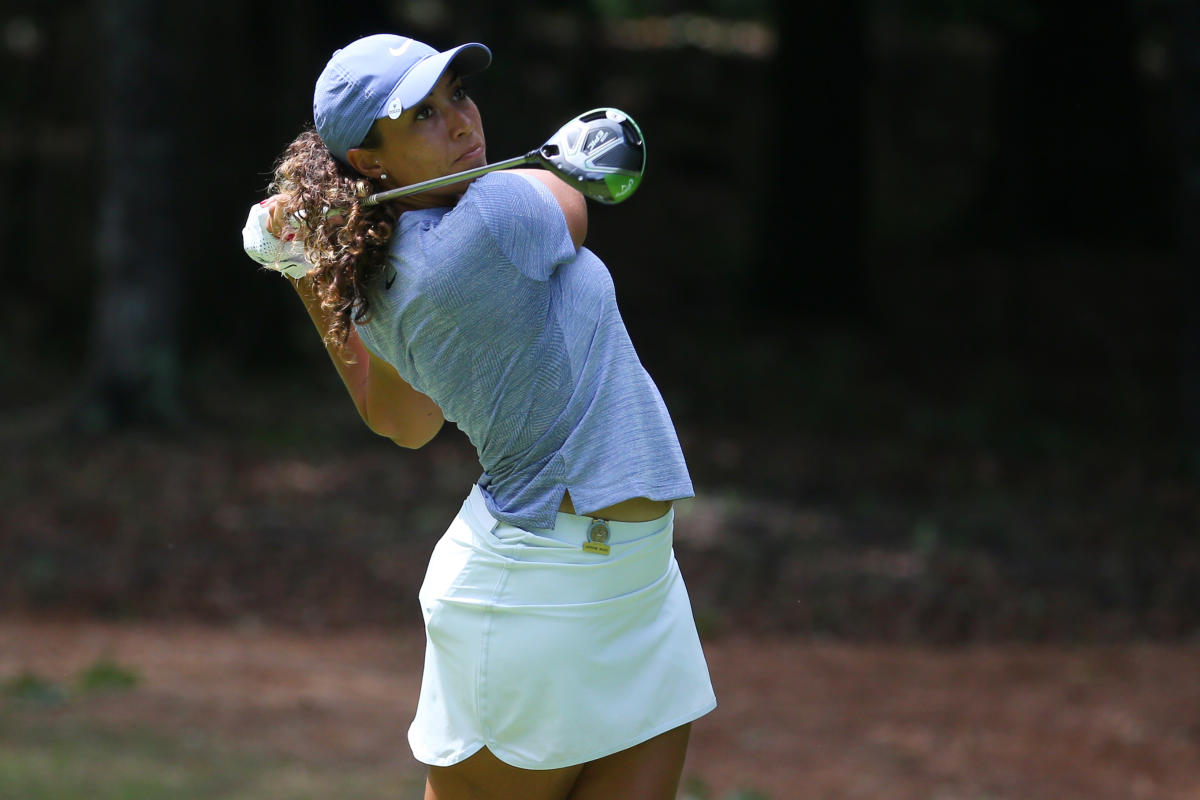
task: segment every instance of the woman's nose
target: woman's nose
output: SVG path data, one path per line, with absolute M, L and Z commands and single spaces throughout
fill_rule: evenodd
M 456 138 L 470 134 L 473 130 L 473 122 L 470 116 L 465 109 L 455 108 L 451 111 L 450 122 L 450 133 Z

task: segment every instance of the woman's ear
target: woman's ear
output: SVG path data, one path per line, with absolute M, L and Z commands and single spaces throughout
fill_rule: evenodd
M 378 154 L 373 150 L 366 148 L 352 148 L 346 152 L 347 160 L 352 168 L 365 177 L 379 181 L 384 169 L 378 158 Z

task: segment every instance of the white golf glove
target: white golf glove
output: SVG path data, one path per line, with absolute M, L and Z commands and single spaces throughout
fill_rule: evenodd
M 246 224 L 242 231 L 244 252 L 253 260 L 262 266 L 295 279 L 305 277 L 312 266 L 305 257 L 303 246 L 297 237 L 284 242 L 275 236 L 268 230 L 269 210 L 261 204 L 256 204 L 251 207 Z

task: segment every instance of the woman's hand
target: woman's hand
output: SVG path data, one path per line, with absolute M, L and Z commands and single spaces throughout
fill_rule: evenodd
M 268 212 L 267 230 L 274 236 L 285 241 L 289 241 L 295 237 L 296 230 L 291 226 L 287 217 L 283 211 L 281 202 L 283 195 L 276 194 L 260 202 L 260 206 L 266 208 Z
M 276 194 L 260 202 L 260 205 L 268 210 L 267 230 L 274 236 L 284 241 L 292 241 L 299 232 L 292 219 L 286 215 L 282 209 L 283 194 Z M 345 221 L 345 214 L 339 209 L 334 209 L 325 213 L 325 218 L 335 227 L 343 225 Z
M 283 213 L 277 195 L 252 206 L 242 233 L 244 250 L 249 257 L 261 266 L 294 279 L 305 277 L 312 265 L 307 262 L 301 242 L 296 239 L 296 232 L 289 224 Z

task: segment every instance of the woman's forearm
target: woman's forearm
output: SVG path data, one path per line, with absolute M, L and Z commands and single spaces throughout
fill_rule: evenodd
M 369 373 L 369 360 L 366 349 L 357 336 L 352 334 L 341 348 L 326 342 L 326 347 L 334 366 L 346 387 L 360 414 L 370 426 L 366 413 L 366 391 Z M 314 291 L 312 278 L 289 279 L 306 309 L 324 343 L 328 331 L 328 320 Z

